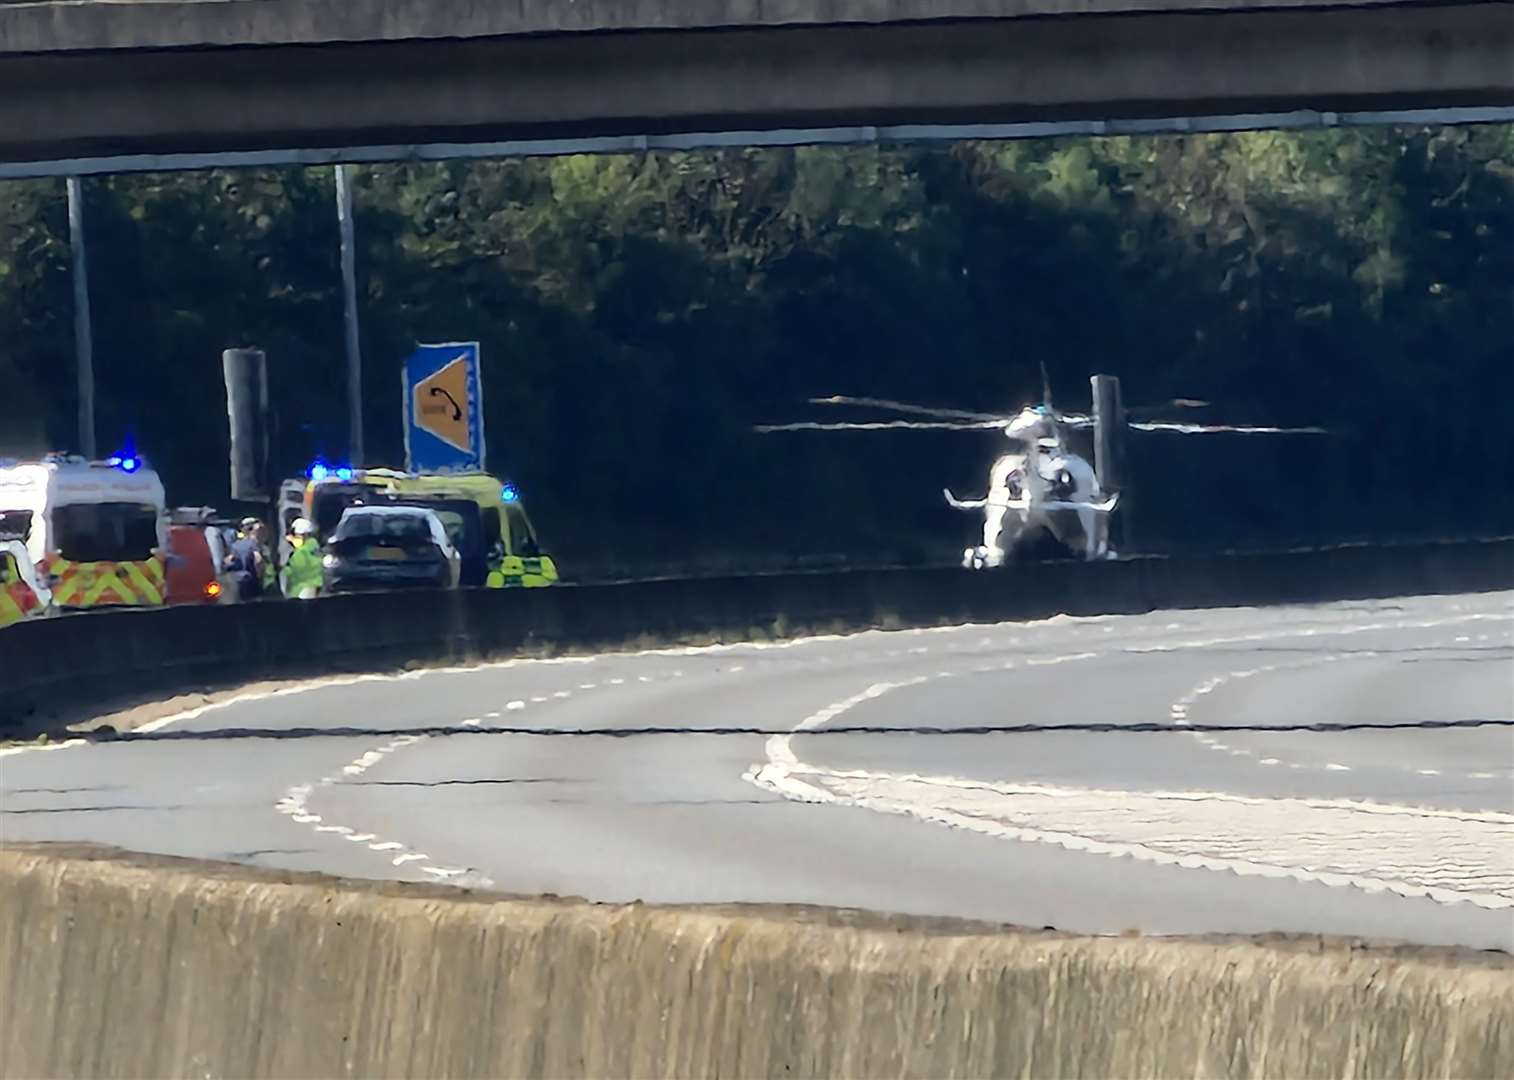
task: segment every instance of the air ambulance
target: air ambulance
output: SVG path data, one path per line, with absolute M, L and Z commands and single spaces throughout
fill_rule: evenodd
M 162 481 L 141 457 L 131 454 L 93 462 L 77 456 L 51 455 L 40 461 L 0 463 L 0 522 L 8 534 L 20 537 L 51 593 L 52 604 L 65 610 L 120 606 L 155 607 L 165 603 L 166 508 Z

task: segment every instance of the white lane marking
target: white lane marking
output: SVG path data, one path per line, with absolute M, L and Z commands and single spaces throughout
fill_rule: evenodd
M 60 742 L 32 743 L 10 747 L 0 748 L 0 757 L 30 752 L 36 752 L 65 749 L 83 745 L 89 741 L 82 738 L 72 738 Z
M 1067 849 L 1240 874 L 1300 880 L 1497 909 L 1514 908 L 1514 850 L 1508 842 L 1514 814 L 1453 812 L 1349 800 L 1242 797 L 1220 792 L 1114 791 L 1041 785 L 986 784 L 955 778 L 812 769 L 808 775 L 832 802 L 906 815 L 1001 837 L 1055 844 Z
M 317 783 L 292 786 L 275 805 L 278 810 L 298 823 L 311 825 L 316 833 L 331 833 L 355 843 L 364 843 L 371 851 L 393 855 L 389 864 L 397 868 L 416 864 L 415 868 L 445 882 L 455 880 L 458 885 L 470 884 L 482 888 L 492 887 L 493 882 L 480 875 L 469 875 L 469 871 L 433 865 L 429 855 L 410 849 L 402 842 L 381 838 L 374 832 L 360 832 L 348 826 L 324 824 L 322 816 L 308 812 L 307 801 L 314 790 L 333 787 L 341 780 L 328 775 Z M 342 769 L 345 775 L 359 775 L 387 753 L 428 740 L 431 735 L 408 733 L 396 738 L 376 750 L 368 750 Z M 465 726 L 478 726 L 483 721 L 475 717 L 462 721 Z
M 499 711 L 493 711 L 485 713 L 485 718 L 490 719 L 496 719 L 500 718 L 501 714 Z M 524 707 L 524 703 L 522 703 L 522 707 Z
M 820 726 L 865 701 L 929 678 L 879 683 L 812 713 L 786 734 L 771 736 L 765 743 L 766 762 L 752 765 L 743 779 L 795 801 L 841 803 L 1015 839 L 1051 843 L 1071 849 L 1181 866 L 1300 880 L 1496 908 L 1514 907 L 1514 815 L 1440 810 L 1365 801 L 1247 797 L 1215 792 L 1130 792 L 1036 785 L 996 785 L 954 777 L 928 777 L 831 769 L 799 762 L 791 744 L 794 735 Z M 1195 687 L 1193 698 L 1211 692 L 1223 678 Z M 1239 809 L 1218 819 L 1215 807 Z M 1343 627 L 1340 633 L 1361 633 L 1362 627 Z
M 1190 726 L 1189 711 L 1198 701 L 1229 682 L 1282 671 L 1293 671 L 1346 661 L 1378 658 L 1382 654 L 1375 649 L 1321 655 L 1298 661 L 1274 663 L 1253 668 L 1233 670 L 1210 678 L 1196 685 L 1169 707 L 1169 716 L 1176 726 Z M 1196 742 L 1218 751 L 1228 750 L 1231 756 L 1255 757 L 1251 749 L 1229 747 L 1212 735 L 1196 731 L 1190 733 Z M 1321 771 L 1351 771 L 1351 767 L 1344 764 L 1331 762 L 1321 765 L 1312 765 L 1305 763 L 1289 763 L 1288 767 L 1294 769 L 1315 769 Z M 1457 777 L 1474 779 L 1491 778 L 1492 774 L 1452 773 Z M 1413 769 L 1419 775 L 1441 775 L 1439 770 Z M 1278 759 L 1270 758 L 1258 762 L 1265 765 L 1278 764 Z M 1446 647 L 1451 643 L 1435 642 L 1427 647 Z M 1412 771 L 1406 766 L 1396 766 L 1404 772 Z M 1247 732 L 1247 734 L 1259 734 L 1263 732 Z
M 507 702 L 506 709 L 510 711 L 517 711 L 526 708 L 526 701 L 517 699 Z M 492 713 L 491 717 L 498 717 L 500 713 Z
M 326 677 L 272 690 L 249 691 L 195 707 L 140 725 L 134 733 L 151 733 L 210 712 L 252 702 L 374 682 L 407 681 L 536 665 L 588 664 L 603 660 L 658 656 L 709 655 L 732 651 L 800 650 L 819 644 L 858 639 L 871 639 L 883 633 L 904 635 L 978 633 L 1018 628 L 1042 631 L 1048 627 L 1069 626 L 1072 630 L 1114 628 L 1100 624 L 1137 619 L 1141 616 L 1079 616 L 1057 615 L 1049 618 L 991 623 L 971 623 L 896 631 L 866 630 L 848 634 L 813 635 L 774 642 L 754 642 L 662 648 L 581 656 L 514 658 L 468 665 L 458 665 L 395 673 L 375 673 Z M 1511 617 L 1503 611 L 1473 613 L 1414 623 L 1374 623 L 1352 628 L 1329 628 L 1328 633 L 1355 633 L 1369 630 L 1417 628 L 1489 620 L 1507 620 Z M 1160 651 L 1209 644 L 1239 643 L 1243 641 L 1304 636 L 1311 633 L 1292 626 L 1288 630 L 1197 641 L 1126 647 L 1127 651 Z M 74 739 L 55 744 L 31 744 L 0 749 L 0 756 L 89 745 L 90 740 Z M 1362 606 L 1348 602 L 1308 612 L 1306 618 L 1343 612 L 1348 615 Z M 1226 615 L 1240 618 L 1259 611 L 1290 610 L 1285 608 L 1225 608 Z M 1014 647 L 1022 639 L 1012 636 L 1006 644 Z M 1499 636 L 1514 637 L 1514 630 L 1504 630 Z M 638 682 L 652 682 L 648 676 L 638 676 Z M 1465 605 L 1455 604 L 1451 610 L 1462 611 Z M 899 649 L 883 654 L 898 657 Z M 548 699 L 532 698 L 539 703 Z
M 557 699 L 565 699 L 571 696 L 571 691 L 565 690 L 561 690 L 553 693 L 553 697 Z
M 578 686 L 578 689 L 583 690 L 592 690 L 597 688 L 597 683 L 591 682 L 583 683 Z

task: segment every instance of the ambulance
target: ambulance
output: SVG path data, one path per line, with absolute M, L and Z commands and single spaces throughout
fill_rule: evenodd
M 51 603 L 50 593 L 37 575 L 28 550 L 20 539 L 0 534 L 0 628 L 47 614 Z
M 89 461 L 77 456 L 51 455 L 38 462 L 0 463 L 0 532 L 20 537 L 58 609 L 87 609 L 114 606 L 157 607 L 165 603 L 166 585 L 167 519 L 163 486 L 156 472 L 136 455 L 116 456 L 103 461 Z
M 554 558 L 541 550 L 537 535 L 516 486 L 488 473 L 413 474 L 385 468 L 332 468 L 318 463 L 308 470 L 301 508 L 322 539 L 327 539 L 346 508 L 361 503 L 410 502 L 436 510 L 456 547 L 465 552 L 472 547 L 473 526 L 462 518 L 456 503 L 465 503 L 476 509 L 470 516 L 477 521 L 480 571 L 476 583 L 465 572 L 464 583 L 496 588 L 535 588 L 557 584 L 560 578 Z M 297 482 L 287 482 L 281 489 L 281 505 L 292 511 Z

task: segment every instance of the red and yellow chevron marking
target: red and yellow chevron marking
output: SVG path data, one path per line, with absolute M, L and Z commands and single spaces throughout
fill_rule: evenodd
M 0 627 L 22 620 L 39 607 L 40 603 L 35 592 L 24 581 L 13 581 L 0 588 Z
M 165 569 L 162 559 L 156 556 L 141 561 L 76 563 L 60 558 L 48 559 L 45 571 L 57 579 L 53 591 L 53 600 L 58 606 L 78 608 L 112 606 L 161 606 L 164 602 Z

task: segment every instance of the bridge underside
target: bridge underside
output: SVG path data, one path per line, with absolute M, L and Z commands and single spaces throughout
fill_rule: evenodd
M 102 167 L 131 156 L 247 154 L 383 146 L 403 157 L 405 146 L 890 125 L 999 124 L 1289 113 L 1514 107 L 1514 5 L 1470 2 L 1439 6 L 1120 15 L 734 30 L 686 30 L 198 49 L 137 49 L 9 55 L 0 62 L 0 176 L 61 171 L 72 159 L 94 159 Z

